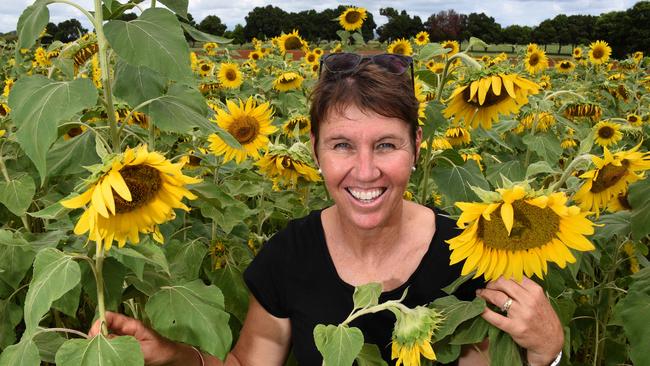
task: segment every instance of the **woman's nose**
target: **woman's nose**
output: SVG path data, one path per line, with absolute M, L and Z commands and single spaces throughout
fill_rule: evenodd
M 377 166 L 377 162 L 376 157 L 371 149 L 362 149 L 358 155 L 358 160 L 356 166 L 356 178 L 363 181 L 371 181 L 378 178 L 381 174 L 379 167 Z

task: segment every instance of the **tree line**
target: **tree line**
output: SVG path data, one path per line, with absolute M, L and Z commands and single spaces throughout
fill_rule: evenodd
M 380 9 L 380 15 L 387 17 L 387 23 L 377 27 L 372 14 L 368 12 L 361 31 L 365 41 L 376 39 L 381 42 L 413 37 L 420 31 L 428 31 L 431 41 L 455 40 L 462 41 L 476 36 L 488 43 L 526 44 L 533 42 L 540 44 L 587 45 L 594 40 L 605 40 L 613 49 L 614 56 L 620 58 L 635 51 L 650 53 L 650 2 L 640 1 L 627 10 L 604 13 L 598 16 L 590 15 L 561 15 L 542 21 L 537 27 L 514 25 L 503 27 L 492 18 L 484 13 L 460 14 L 453 10 L 445 10 L 431 15 L 424 21 L 418 16 L 411 16 L 404 10 L 400 11 L 390 7 Z M 197 24 L 190 13 L 187 19 L 178 18 L 204 32 L 233 39 L 235 43 L 249 42 L 254 38 L 264 40 L 297 29 L 302 37 L 311 42 L 339 39 L 336 32 L 342 29 L 336 20 L 347 7 L 341 6 L 334 9 L 308 10 L 297 12 L 288 12 L 276 6 L 255 7 L 245 18 L 245 25 L 239 24 L 229 31 L 217 15 L 209 15 Z M 58 24 L 48 23 L 46 43 L 54 40 L 69 41 L 86 31 L 77 20 L 71 19 Z M 135 19 L 135 14 L 122 14 L 122 20 Z

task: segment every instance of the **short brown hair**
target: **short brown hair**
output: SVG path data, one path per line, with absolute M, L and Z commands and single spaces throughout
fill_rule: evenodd
M 413 82 L 407 73 L 400 75 L 389 73 L 381 67 L 371 62 L 363 62 L 354 72 L 346 73 L 329 73 L 323 68 L 320 78 L 310 97 L 311 103 L 310 111 L 311 125 L 311 132 L 318 143 L 320 123 L 326 119 L 333 111 L 340 113 L 348 106 L 355 106 L 363 111 L 371 111 L 386 117 L 401 119 L 409 125 L 411 141 L 414 147 L 418 128 L 418 109 L 419 103 L 415 96 L 413 88 Z

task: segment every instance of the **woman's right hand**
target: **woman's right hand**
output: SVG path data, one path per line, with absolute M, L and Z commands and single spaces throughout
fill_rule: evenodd
M 118 313 L 106 312 L 106 325 L 109 331 L 109 338 L 112 336 L 133 336 L 140 344 L 144 357 L 145 364 L 153 366 L 166 365 L 173 363 L 175 356 L 182 352 L 180 344 L 170 341 L 153 330 L 147 327 L 140 321 Z M 89 332 L 89 336 L 93 337 L 100 333 L 100 320 L 98 319 L 93 325 Z

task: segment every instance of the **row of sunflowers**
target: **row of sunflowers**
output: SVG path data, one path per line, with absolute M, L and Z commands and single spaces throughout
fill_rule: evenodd
M 1 44 L 0 151 L 0 223 L 0 365 L 84 364 L 77 355 L 90 348 L 103 357 L 135 357 L 121 362 L 143 364 L 136 343 L 99 337 L 87 339 L 83 331 L 108 309 L 142 319 L 163 335 L 223 358 L 241 328 L 249 301 L 241 274 L 266 240 L 289 221 L 331 203 L 311 156 L 308 94 L 318 79 L 321 58 L 331 52 L 366 52 L 360 31 L 367 10 L 352 6 L 339 16 L 340 41 L 310 45 L 295 31 L 265 40 L 252 40 L 252 50 L 236 50 L 225 40 L 180 24 L 170 10 L 152 7 L 130 22 L 117 21 L 107 6 L 87 14 L 96 31 L 69 43 L 39 44 L 47 19 L 47 4 L 37 2 L 25 10 L 18 25 L 18 42 Z M 639 51 L 622 60 L 611 60 L 611 46 L 601 40 L 575 48 L 571 58 L 549 60 L 542 48 L 532 43 L 520 54 L 474 57 L 472 48 L 484 43 L 473 38 L 465 51 L 453 40 L 435 44 L 424 31 L 412 39 L 402 38 L 385 45 L 385 52 L 413 57 L 415 93 L 420 103 L 419 122 L 424 132 L 421 156 L 404 198 L 441 207 L 456 217 L 464 233 L 450 241 L 452 263 L 464 261 L 464 277 L 534 277 L 543 285 L 565 328 L 564 365 L 650 364 L 650 357 L 644 350 L 650 336 L 642 320 L 650 317 L 646 304 L 650 301 L 648 238 L 650 231 L 649 185 L 644 172 L 650 168 L 647 135 L 650 113 L 650 60 Z M 478 315 L 483 304 L 454 302 L 440 314 L 423 315 L 424 339 L 394 338 L 393 357 L 405 365 L 420 365 L 420 357 L 447 362 L 459 356 L 460 344 L 473 343 L 493 334 Z M 492 356 L 518 354 L 515 343 L 504 337 L 497 337 Z M 441 320 L 463 318 L 445 335 L 433 331 Z M 204 43 L 200 49 L 189 50 L 183 30 Z M 197 325 L 190 306 L 210 321 Z M 109 347 L 124 351 L 110 356 Z

